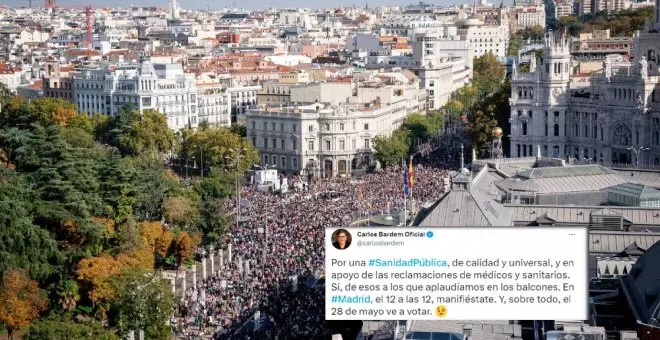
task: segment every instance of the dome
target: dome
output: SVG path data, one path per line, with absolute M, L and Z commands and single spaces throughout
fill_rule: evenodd
M 474 13 L 467 19 L 476 19 L 480 21 L 484 21 L 485 20 L 483 16 L 475 12 L 476 13 Z
M 482 16 L 477 13 L 473 13 L 471 16 L 466 19 L 463 23 L 464 26 L 469 26 L 467 27 L 474 26 L 479 26 L 483 25 L 484 21 L 484 20 L 483 16 Z

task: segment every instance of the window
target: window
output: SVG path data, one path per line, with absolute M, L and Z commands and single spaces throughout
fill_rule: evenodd
M 309 141 L 308 144 L 308 150 L 310 151 L 314 151 L 314 141 Z
M 268 155 L 264 155 L 264 163 L 266 166 L 269 165 L 269 157 Z
M 326 140 L 325 143 L 325 150 L 328 150 L 328 152 L 331 148 L 331 142 L 328 140 Z
M 311 124 L 308 128 L 309 132 L 313 132 L 314 130 L 313 124 L 312 126 Z
M 294 157 L 292 160 L 293 165 L 293 169 L 297 169 L 298 167 L 298 162 L 297 158 Z
M 339 148 L 341 151 L 345 150 L 345 142 L 344 140 L 340 140 L 339 143 Z
M 548 136 L 548 125 L 546 122 L 544 129 L 544 135 L 547 136 Z
M 292 143 L 293 146 L 293 150 L 296 151 L 298 150 L 297 141 L 298 140 L 294 140 Z
M 281 139 L 281 149 L 286 149 L 285 142 L 285 140 L 283 139 Z
M 325 130 L 328 131 L 330 130 L 330 125 L 331 124 L 327 123 L 325 125 Z
M 263 129 L 266 130 L 267 130 L 267 122 L 263 122 Z
M 256 122 L 253 121 L 252 124 L 252 129 L 255 130 L 256 128 Z
M 559 136 L 559 124 L 554 124 L 554 136 Z
M 272 140 L 272 146 L 274 149 L 277 148 L 277 141 L 274 137 Z
M 286 168 L 286 157 L 282 156 L 281 159 L 281 168 Z
M 264 148 L 268 148 L 268 139 L 264 137 L 263 139 L 264 143 Z
M 275 131 L 276 127 L 275 128 L 275 123 L 273 123 L 275 122 L 271 123 L 272 130 Z
M 343 131 L 344 131 L 344 123 L 340 123 L 340 130 Z
M 256 137 L 252 137 L 252 142 L 253 146 L 257 147 L 256 146 Z
M 284 131 L 284 123 L 281 123 L 280 126 L 280 131 Z
M 296 131 L 297 129 L 297 125 L 293 124 L 295 125 L 292 125 L 293 129 L 293 132 L 298 132 Z
M 429 83 L 429 87 L 434 87 L 434 80 L 430 80 Z
M 369 138 L 365 138 L 364 141 L 364 148 L 366 149 L 370 148 L 370 140 Z
M 352 149 L 356 149 L 356 139 L 352 139 Z
M 527 122 L 523 122 L 522 125 L 522 133 L 523 135 L 527 135 Z
M 369 130 L 369 124 L 364 124 L 364 130 Z

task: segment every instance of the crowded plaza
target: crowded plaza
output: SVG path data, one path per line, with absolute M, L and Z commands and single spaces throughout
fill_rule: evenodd
M 173 322 L 178 338 L 224 339 L 329 339 L 333 331 L 325 322 L 323 275 L 324 265 L 324 228 L 343 226 L 356 219 L 403 210 L 404 204 L 402 166 L 376 170 L 359 178 L 317 178 L 310 181 L 305 177 L 289 176 L 288 183 L 290 188 L 295 188 L 285 195 L 259 191 L 255 186 L 243 186 L 240 195 L 240 209 L 236 209 L 237 198 L 227 199 L 226 206 L 229 211 L 240 211 L 221 245 L 225 249 L 231 243 L 233 260 L 205 280 L 197 280 L 197 287 L 189 287 L 184 294 Z M 436 160 L 427 159 L 423 163 L 415 164 L 413 191 L 407 200 L 422 204 L 439 199 L 444 192 L 443 179 L 450 175 Z

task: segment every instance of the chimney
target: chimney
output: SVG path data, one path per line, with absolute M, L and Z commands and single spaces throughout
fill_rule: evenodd
M 463 172 L 462 171 L 464 167 L 464 146 L 465 145 L 461 144 L 460 165 L 460 167 L 459 171 Z

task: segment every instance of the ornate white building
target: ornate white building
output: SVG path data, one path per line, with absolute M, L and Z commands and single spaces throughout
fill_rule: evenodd
M 152 64 L 147 58 L 138 63 L 110 64 L 102 64 L 97 68 L 76 73 L 72 75 L 73 100 L 80 112 L 85 112 L 89 114 L 100 113 L 110 115 L 117 114 L 124 105 L 130 103 L 141 112 L 146 109 L 154 109 L 166 115 L 169 127 L 176 131 L 187 126 L 196 127 L 198 123 L 197 102 L 197 92 L 194 75 L 185 73 L 180 64 Z
M 365 105 L 340 103 L 316 103 L 304 106 L 272 107 L 262 106 L 247 112 L 247 137 L 260 152 L 263 165 L 273 165 L 286 172 L 302 175 L 328 177 L 340 175 L 347 176 L 374 163 L 373 150 L 373 138 L 379 135 L 388 135 L 402 123 L 408 112 L 406 102 L 402 101 L 388 105 L 367 107 Z
M 660 26 L 657 13 L 653 32 L 650 24 L 635 36 L 633 62 L 625 61 L 621 56 L 610 56 L 603 62 L 603 72 L 593 73 L 588 81 L 571 80 L 572 66 L 568 39 L 559 35 L 548 35 L 543 59 L 532 58 L 528 72 L 521 72 L 515 64 L 512 76 L 511 113 L 510 147 L 509 154 L 512 158 L 537 155 L 537 147 L 543 156 L 560 157 L 572 157 L 608 163 L 631 163 L 636 161 L 639 154 L 639 162 L 643 164 L 660 164 L 660 95 L 655 89 L 660 83 L 660 34 L 657 30 Z

